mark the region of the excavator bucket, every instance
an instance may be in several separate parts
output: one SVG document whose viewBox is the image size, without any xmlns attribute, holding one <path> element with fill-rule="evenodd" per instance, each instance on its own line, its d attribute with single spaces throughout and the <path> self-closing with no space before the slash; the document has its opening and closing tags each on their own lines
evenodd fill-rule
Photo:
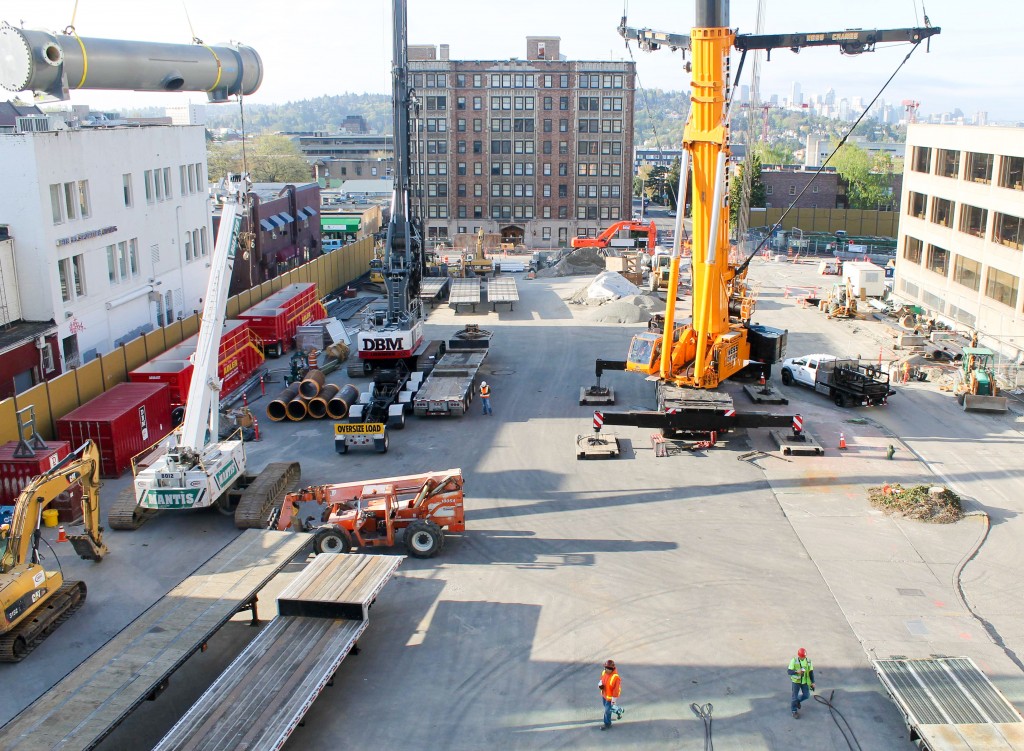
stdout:
<svg viewBox="0 0 1024 751">
<path fill-rule="evenodd" d="M 82 559 L 96 561 L 101 561 L 105 555 L 109 552 L 107 546 L 101 542 L 97 544 L 87 533 L 80 535 L 69 535 L 68 539 L 71 543 L 75 551 Z"/>
<path fill-rule="evenodd" d="M 972 411 L 998 413 L 1005 413 L 1008 409 L 1007 397 L 1003 396 L 994 396 L 980 395 L 968 393 L 964 394 L 963 407 L 963 411 Z"/>
</svg>

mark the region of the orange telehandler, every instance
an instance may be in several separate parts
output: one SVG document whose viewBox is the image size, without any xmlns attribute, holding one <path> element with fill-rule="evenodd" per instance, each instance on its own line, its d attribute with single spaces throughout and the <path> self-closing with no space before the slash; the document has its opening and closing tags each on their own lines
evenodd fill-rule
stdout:
<svg viewBox="0 0 1024 751">
<path fill-rule="evenodd" d="M 404 530 L 404 544 L 411 557 L 430 558 L 442 550 L 445 543 L 444 529 L 453 534 L 465 530 L 463 486 L 464 482 L 460 468 L 443 471 L 349 483 L 329 484 L 309 487 L 286 495 L 276 525 L 279 530 L 295 528 L 299 502 L 314 501 L 326 507 L 321 517 L 321 523 L 302 527 L 314 532 L 314 548 L 317 553 L 346 553 L 354 547 L 394 546 L 398 530 Z"/>
</svg>

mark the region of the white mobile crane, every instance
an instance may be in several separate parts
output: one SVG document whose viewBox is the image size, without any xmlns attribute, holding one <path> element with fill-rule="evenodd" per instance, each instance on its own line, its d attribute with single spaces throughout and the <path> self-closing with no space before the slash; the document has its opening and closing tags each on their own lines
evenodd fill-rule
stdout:
<svg viewBox="0 0 1024 751">
<path fill-rule="evenodd" d="M 144 460 L 138 465 L 134 483 L 117 500 L 107 516 L 112 529 L 135 530 L 158 511 L 208 508 L 214 505 L 225 514 L 234 513 L 237 527 L 263 527 L 273 504 L 299 480 L 300 464 L 285 462 L 269 464 L 258 476 L 248 476 L 245 447 L 238 431 L 226 440 L 218 441 L 219 392 L 218 363 L 220 336 L 226 316 L 226 299 L 241 228 L 243 202 L 248 191 L 247 176 L 230 175 L 221 183 L 222 217 L 211 262 L 211 272 L 193 364 L 194 368 L 182 424 L 171 436 L 165 450 L 150 461 Z"/>
<path fill-rule="evenodd" d="M 380 272 L 383 276 L 386 293 L 386 308 L 369 311 L 356 338 L 360 367 L 350 368 L 350 375 L 368 375 L 376 366 L 395 367 L 398 360 L 405 360 L 412 370 L 418 350 L 424 345 L 423 336 L 422 307 L 419 292 L 424 265 L 423 236 L 420 217 L 414 216 L 410 198 L 410 119 L 417 104 L 409 83 L 406 12 L 406 0 L 393 0 L 393 120 L 395 152 L 394 186 L 384 251 Z"/>
</svg>

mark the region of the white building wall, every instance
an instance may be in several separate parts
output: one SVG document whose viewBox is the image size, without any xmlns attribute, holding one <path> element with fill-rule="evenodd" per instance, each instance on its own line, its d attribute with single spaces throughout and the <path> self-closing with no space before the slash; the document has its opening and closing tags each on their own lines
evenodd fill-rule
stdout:
<svg viewBox="0 0 1024 751">
<path fill-rule="evenodd" d="M 1024 252 L 993 240 L 996 212 L 1024 218 L 1024 190 L 1000 186 L 999 181 L 1006 157 L 1024 157 L 1024 129 L 1008 128 L 914 124 L 908 127 L 894 292 L 901 298 L 922 306 L 959 329 L 978 329 L 983 342 L 1013 357 L 1024 348 Z M 989 270 L 995 268 L 1017 278 L 1018 288 L 1015 304 L 1011 306 L 995 301 L 985 294 Z M 994 155 L 992 181 L 987 184 L 967 180 L 968 152 Z M 981 263 L 979 289 L 975 291 L 953 280 L 957 254 Z M 965 205 L 988 210 L 987 221 L 983 239 L 960 230 Z M 939 148 L 960 151 L 959 175 L 956 179 L 936 175 Z M 928 244 L 948 250 L 952 253 L 945 276 L 927 269 Z M 933 200 L 936 196 L 954 202 L 953 219 L 949 228 L 933 222 Z M 913 170 L 916 146 L 932 148 L 929 174 Z M 906 259 L 908 237 L 920 240 L 924 246 L 920 265 Z M 925 218 L 912 216 L 911 192 L 928 197 Z"/>
<path fill-rule="evenodd" d="M 209 275 L 208 262 L 214 243 L 208 201 L 205 133 L 202 127 L 154 126 L 111 128 L 0 135 L 0 162 L 5 165 L 5 179 L 0 185 L 0 222 L 10 225 L 15 244 L 23 317 L 27 320 L 56 321 L 61 341 L 76 335 L 79 356 L 109 352 L 118 341 L 143 328 L 159 325 L 157 295 L 163 305 L 170 291 L 174 318 L 200 309 Z M 50 185 L 88 181 L 89 217 L 76 216 L 54 223 Z M 78 257 L 84 272 L 84 294 L 73 294 L 70 301 L 62 300 L 58 267 L 61 261 Z M 114 281 L 110 280 L 106 248 L 136 240 L 138 264 L 122 276 L 117 262 Z M 169 169 L 171 192 L 157 200 L 155 189 L 147 201 L 145 170 Z M 180 166 L 193 164 L 193 183 L 182 192 Z M 131 206 L 125 206 L 123 177 L 131 174 Z M 191 253 L 193 229 L 200 239 L 200 253 Z M 206 253 L 202 253 L 202 228 L 206 237 Z M 185 260 L 186 231 L 190 258 Z"/>
<path fill-rule="evenodd" d="M 14 240 L 10 239 L 0 240 L 0 295 L 0 325 L 5 325 L 21 318 L 20 296 L 16 272 Z"/>
</svg>

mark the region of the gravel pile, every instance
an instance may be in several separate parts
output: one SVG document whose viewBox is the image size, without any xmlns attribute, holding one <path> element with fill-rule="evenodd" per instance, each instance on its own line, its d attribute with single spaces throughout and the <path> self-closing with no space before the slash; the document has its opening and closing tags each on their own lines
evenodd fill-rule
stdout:
<svg viewBox="0 0 1024 751">
<path fill-rule="evenodd" d="M 547 278 L 595 274 L 605 269 L 605 257 L 599 249 L 587 248 L 581 248 L 570 253 L 552 266 L 541 270 L 536 273 L 538 278 Z"/>
<path fill-rule="evenodd" d="M 655 312 L 660 312 L 664 306 L 663 302 L 649 295 L 630 295 L 617 300 L 607 302 L 589 314 L 587 318 L 595 322 L 629 324 L 642 323 L 649 321 Z"/>
</svg>

